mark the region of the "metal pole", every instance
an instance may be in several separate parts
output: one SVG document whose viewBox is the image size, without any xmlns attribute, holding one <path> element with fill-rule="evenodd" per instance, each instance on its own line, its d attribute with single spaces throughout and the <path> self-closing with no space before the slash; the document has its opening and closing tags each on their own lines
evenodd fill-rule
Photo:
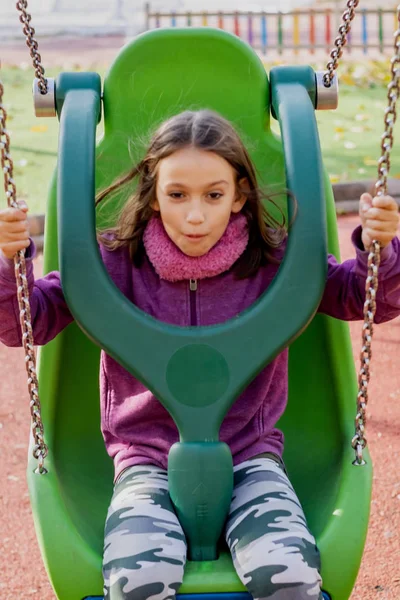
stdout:
<svg viewBox="0 0 400 600">
<path fill-rule="evenodd" d="M 61 8 L 62 0 L 54 0 L 53 6 L 52 7 L 51 12 L 59 12 Z"/>
<path fill-rule="evenodd" d="M 113 18 L 117 20 L 123 20 L 123 1 L 125 0 L 116 0 L 115 9 L 114 13 Z"/>
<path fill-rule="evenodd" d="M 339 27 L 341 23 L 342 8 L 342 4 L 343 4 L 342 0 L 335 0 L 335 31 L 338 31 Z"/>
</svg>

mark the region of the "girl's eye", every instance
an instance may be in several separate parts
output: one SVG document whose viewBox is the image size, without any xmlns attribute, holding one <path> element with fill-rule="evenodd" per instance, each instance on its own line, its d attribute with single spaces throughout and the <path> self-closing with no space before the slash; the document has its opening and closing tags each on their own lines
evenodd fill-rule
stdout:
<svg viewBox="0 0 400 600">
<path fill-rule="evenodd" d="M 222 197 L 223 195 L 222 193 L 216 192 L 212 192 L 208 194 L 210 195 L 209 196 L 213 199 L 217 199 L 216 200 Z"/>
<path fill-rule="evenodd" d="M 170 197 L 175 199 L 179 199 L 183 198 L 184 194 L 180 192 L 173 192 L 169 194 Z"/>
</svg>

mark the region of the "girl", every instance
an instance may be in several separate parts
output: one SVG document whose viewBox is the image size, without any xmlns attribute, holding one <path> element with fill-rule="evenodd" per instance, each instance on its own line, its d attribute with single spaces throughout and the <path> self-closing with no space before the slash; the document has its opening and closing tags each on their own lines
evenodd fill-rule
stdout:
<svg viewBox="0 0 400 600">
<path fill-rule="evenodd" d="M 211 325 L 233 317 L 252 304 L 263 293 L 275 275 L 284 251 L 286 230 L 263 209 L 254 169 L 248 154 L 232 125 L 211 111 L 183 112 L 163 124 L 154 136 L 143 161 L 98 196 L 98 202 L 135 178 L 138 186 L 125 205 L 115 228 L 99 236 L 101 255 L 113 281 L 130 300 L 153 317 L 177 325 Z M 168 495 L 167 457 L 170 446 L 179 440 L 176 426 L 167 412 L 146 388 L 103 352 L 101 360 L 101 425 L 106 447 L 115 464 L 115 486 L 106 521 L 103 566 L 105 599 L 173 600 L 182 582 L 186 557 L 186 541 Z M 224 534 L 239 576 L 255 600 L 322 600 L 319 553 L 296 494 L 289 481 L 282 461 L 283 435 L 275 426 L 287 403 L 287 349 L 264 368 L 232 406 L 221 427 L 221 440 L 229 444 L 234 458 L 234 491 Z M 396 235 L 399 220 L 396 202 L 389 196 L 373 198 L 365 193 L 360 200 L 361 225 L 352 234 L 356 258 L 339 264 L 329 255 L 327 283 L 319 311 L 344 320 L 362 319 L 368 248 L 374 237 L 383 244 L 375 322 L 390 320 L 400 314 L 400 243 Z M 45 344 L 72 321 L 57 271 L 35 282 L 31 263 L 35 252 L 26 221 L 27 208 L 0 210 L 0 341 L 10 346 L 22 345 L 12 257 L 16 251 L 26 248 L 28 278 L 31 296 L 34 337 L 37 344 Z"/>
</svg>

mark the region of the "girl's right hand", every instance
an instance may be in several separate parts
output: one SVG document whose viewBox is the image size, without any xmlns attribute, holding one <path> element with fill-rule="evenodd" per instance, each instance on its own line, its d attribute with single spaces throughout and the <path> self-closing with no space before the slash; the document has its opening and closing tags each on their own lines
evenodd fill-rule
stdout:
<svg viewBox="0 0 400 600">
<path fill-rule="evenodd" d="M 19 209 L 13 208 L 8 208 L 0 211 L 0 250 L 7 259 L 12 259 L 18 251 L 29 247 L 30 243 L 29 236 L 29 231 L 27 217 L 28 208 L 25 203 L 21 203 Z"/>
</svg>

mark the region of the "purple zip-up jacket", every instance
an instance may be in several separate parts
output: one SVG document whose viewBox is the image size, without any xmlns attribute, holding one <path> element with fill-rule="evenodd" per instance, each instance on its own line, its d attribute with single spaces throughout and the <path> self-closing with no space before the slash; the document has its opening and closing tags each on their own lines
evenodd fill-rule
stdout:
<svg viewBox="0 0 400 600">
<path fill-rule="evenodd" d="M 113 281 L 126 297 L 141 309 L 159 320 L 180 326 L 217 324 L 234 317 L 251 305 L 267 288 L 279 268 L 272 263 L 260 268 L 254 277 L 237 281 L 230 269 L 216 276 L 199 280 L 196 291 L 190 290 L 189 281 L 171 282 L 160 278 L 147 257 L 138 269 L 131 263 L 127 248 L 110 251 L 101 246 L 102 258 Z M 108 453 L 114 460 L 116 479 L 125 467 L 137 464 L 154 464 L 166 469 L 169 449 L 178 439 L 177 428 L 166 410 L 149 391 L 106 353 L 102 351 L 100 371 L 101 407 L 101 428 Z M 288 354 L 285 349 L 269 365 L 265 367 L 235 402 L 224 419 L 219 437 L 230 446 L 235 464 L 267 451 L 283 456 L 283 435 L 275 426 L 287 404 Z M 326 286 L 318 311 L 336 318 L 349 321 L 363 318 L 364 289 L 367 270 L 367 252 L 363 250 L 360 226 L 353 233 L 352 240 L 356 250 L 356 258 L 338 264 L 334 256 L 328 255 L 328 272 Z M 32 259 L 34 248 L 27 252 L 27 273 L 31 297 L 33 331 L 36 345 L 46 344 L 68 325 L 73 319 L 65 301 L 58 271 L 34 282 Z M 380 323 L 394 318 L 400 314 L 400 240 L 396 238 L 382 252 L 375 322 Z M 21 337 L 13 262 L 0 254 L 0 341 L 9 346 L 21 346 Z"/>
</svg>

